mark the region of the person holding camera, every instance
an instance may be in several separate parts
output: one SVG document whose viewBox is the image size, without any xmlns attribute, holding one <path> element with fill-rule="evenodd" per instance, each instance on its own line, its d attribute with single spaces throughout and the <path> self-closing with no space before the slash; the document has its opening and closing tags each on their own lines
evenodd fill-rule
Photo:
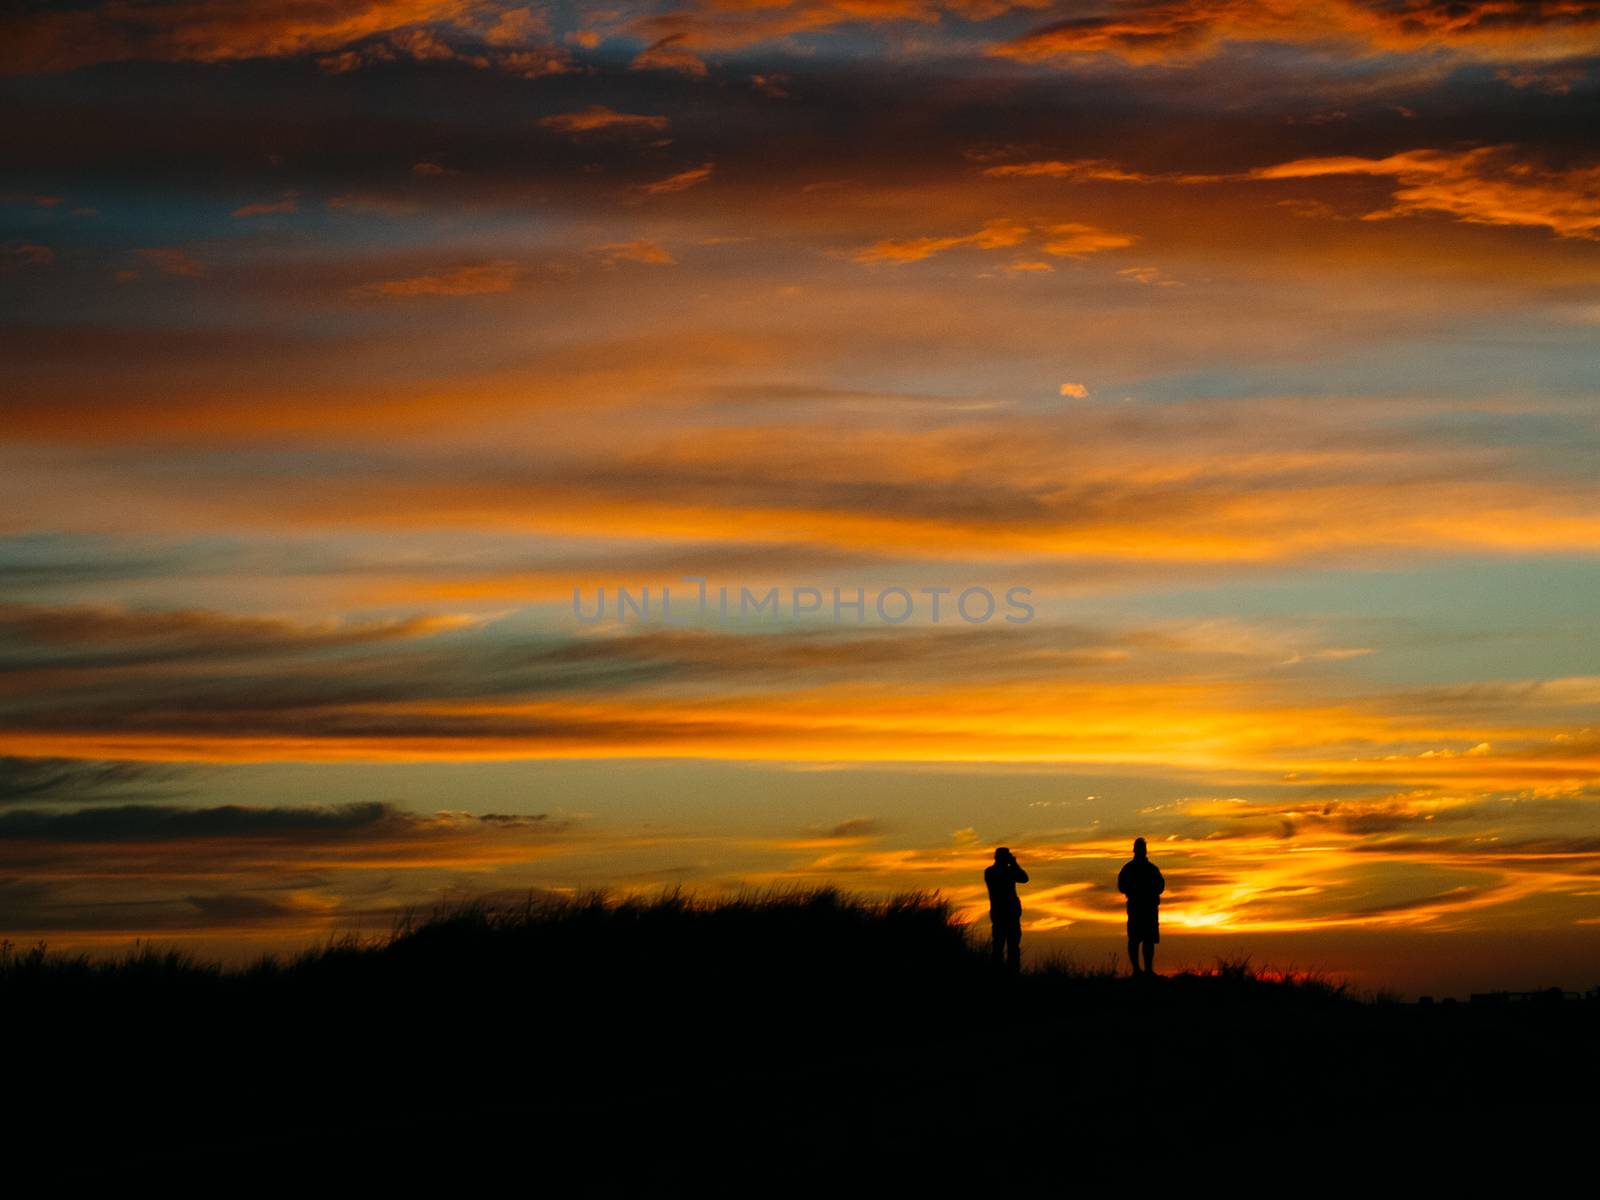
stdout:
<svg viewBox="0 0 1600 1200">
<path fill-rule="evenodd" d="M 993 960 L 997 966 L 1003 962 L 1012 971 L 1020 971 L 1021 903 L 1016 889 L 1018 883 L 1027 883 L 1030 879 L 1007 847 L 1000 847 L 995 852 L 994 863 L 985 869 L 984 878 L 989 897 L 992 934 Z"/>
</svg>

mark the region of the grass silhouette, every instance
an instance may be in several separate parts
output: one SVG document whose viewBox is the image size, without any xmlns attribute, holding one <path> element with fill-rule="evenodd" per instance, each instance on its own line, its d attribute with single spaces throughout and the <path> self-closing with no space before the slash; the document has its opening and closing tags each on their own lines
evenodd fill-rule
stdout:
<svg viewBox="0 0 1600 1200">
<path fill-rule="evenodd" d="M 1057 953 L 1028 966 L 1010 992 L 994 993 L 997 973 L 989 958 L 986 927 L 967 926 L 938 894 L 912 892 L 877 900 L 826 887 L 770 890 L 709 899 L 673 889 L 651 897 L 613 898 L 603 891 L 574 896 L 534 892 L 516 900 L 474 898 L 443 902 L 427 912 L 406 911 L 386 936 L 341 935 L 286 959 L 271 955 L 231 970 L 183 951 L 142 944 L 123 956 L 96 957 L 0 944 L 0 1003 L 56 1005 L 86 997 L 177 1002 L 190 995 L 241 1003 L 268 996 L 276 1000 L 334 989 L 341 994 L 387 994 L 398 988 L 444 1002 L 503 989 L 540 989 L 538 1003 L 551 1007 L 605 999 L 609 989 L 656 981 L 658 1002 L 673 996 L 697 1002 L 736 991 L 786 1005 L 845 989 L 857 995 L 923 994 L 929 989 L 981 996 L 997 995 L 1013 1006 L 1023 992 L 1058 1001 L 1069 991 L 1086 1000 L 1125 981 L 1114 962 L 1090 968 Z M 1168 982 L 1213 980 L 1213 990 L 1250 991 L 1259 999 L 1346 1000 L 1345 987 L 1313 974 L 1256 970 L 1244 959 L 1168 978 Z"/>
<path fill-rule="evenodd" d="M 8 1131 L 68 1178 L 200 1172 L 217 1178 L 401 1186 L 511 1170 L 559 1186 L 559 1195 L 809 1193 L 842 1176 L 914 1181 L 938 1191 L 984 1177 L 994 1146 L 1053 1146 L 1074 1156 L 1073 1180 L 1118 1182 L 1131 1155 L 1200 1155 L 1244 1137 L 1256 1167 L 1276 1167 L 1309 1128 L 1321 1137 L 1358 1138 L 1399 1122 L 1415 1137 L 1496 1136 L 1534 1119 L 1542 1132 L 1583 1106 L 1600 1039 L 1591 1005 L 1487 1012 L 1366 1002 L 1317 974 L 1257 969 L 1243 958 L 1152 981 L 1048 956 L 1016 978 L 990 964 L 983 927 L 966 927 L 940 896 L 915 893 L 877 901 L 823 888 L 706 899 L 676 891 L 649 898 L 544 895 L 456 902 L 403 917 L 386 937 L 341 936 L 306 952 L 229 969 L 151 945 L 111 959 L 0 946 L 0 1005 L 13 1029 Z"/>
</svg>

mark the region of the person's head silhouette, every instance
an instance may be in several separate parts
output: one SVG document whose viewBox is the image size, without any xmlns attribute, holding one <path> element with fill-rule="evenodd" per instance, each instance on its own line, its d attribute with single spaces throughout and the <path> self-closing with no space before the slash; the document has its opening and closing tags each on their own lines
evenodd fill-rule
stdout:
<svg viewBox="0 0 1600 1200">
<path fill-rule="evenodd" d="M 1000 847 L 996 849 L 994 857 L 996 863 L 1004 863 L 1010 861 L 1012 855 L 1008 847 Z"/>
<path fill-rule="evenodd" d="M 1133 849 L 1135 859 L 1144 859 L 1147 855 L 1147 848 L 1145 839 L 1143 837 L 1135 838 Z"/>
</svg>

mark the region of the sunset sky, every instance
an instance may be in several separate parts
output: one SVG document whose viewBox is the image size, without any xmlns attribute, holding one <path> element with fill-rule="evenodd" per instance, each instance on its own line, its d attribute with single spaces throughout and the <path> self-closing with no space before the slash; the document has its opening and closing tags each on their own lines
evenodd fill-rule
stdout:
<svg viewBox="0 0 1600 1200">
<path fill-rule="evenodd" d="M 0 936 L 101 950 L 149 938 L 235 959 L 388 923 L 444 897 L 541 889 L 700 892 L 830 882 L 870 893 L 935 888 L 981 916 L 981 867 L 1006 843 L 1027 868 L 1025 952 L 1121 953 L 1116 871 L 1141 833 L 1168 879 L 1160 968 L 1241 952 L 1407 992 L 1600 983 L 1600 1 L 1114 3 L 980 0 L 709 0 L 529 5 L 454 0 L 22 0 L 0 18 Z M 780 613 L 718 619 L 717 588 L 779 591 Z M 651 619 L 580 621 L 620 586 L 652 595 Z M 986 622 L 952 609 L 969 587 L 998 598 Z M 898 624 L 873 610 L 889 587 L 916 602 Z M 1006 620 L 1009 588 L 1026 588 L 1032 619 Z M 794 614 L 794 589 L 817 589 L 819 611 Z"/>
</svg>

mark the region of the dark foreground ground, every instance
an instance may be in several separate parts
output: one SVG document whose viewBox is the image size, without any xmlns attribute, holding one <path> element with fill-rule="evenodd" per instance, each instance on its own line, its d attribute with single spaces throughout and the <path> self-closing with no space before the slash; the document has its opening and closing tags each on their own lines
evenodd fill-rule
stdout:
<svg viewBox="0 0 1600 1200">
<path fill-rule="evenodd" d="M 14 952 L 0 958 L 0 1005 L 5 1018 L 7 1175 L 36 1174 L 56 1182 L 235 1189 L 503 1191 L 541 1195 L 782 1195 L 1077 1191 L 1425 1189 L 1429 1192 L 1588 1187 L 1600 1122 L 1600 1005 L 1590 1002 L 1424 1008 L 1357 1001 L 1325 982 L 1264 980 L 1242 966 L 1145 982 L 1057 966 L 1013 978 L 994 972 L 940 902 L 915 897 L 873 906 L 827 891 L 702 907 L 681 898 L 616 906 L 596 900 L 444 914 L 377 945 L 336 947 L 234 973 L 152 953 L 114 965 Z"/>
</svg>

